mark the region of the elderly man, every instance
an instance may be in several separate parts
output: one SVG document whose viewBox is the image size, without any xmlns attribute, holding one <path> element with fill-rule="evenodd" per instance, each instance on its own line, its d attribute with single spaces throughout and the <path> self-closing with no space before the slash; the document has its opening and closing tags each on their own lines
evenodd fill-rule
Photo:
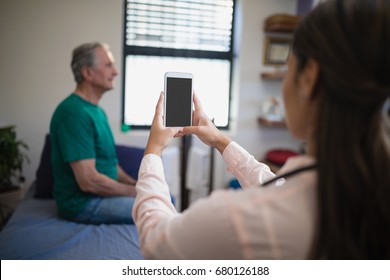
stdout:
<svg viewBox="0 0 390 280">
<path fill-rule="evenodd" d="M 95 224 L 108 223 L 134 223 L 131 215 L 135 194 L 135 180 L 124 172 L 118 163 L 115 147 L 114 138 L 105 113 L 98 104 L 104 93 L 112 89 L 114 80 L 118 73 L 114 64 L 114 58 L 107 45 L 100 43 L 86 43 L 74 49 L 71 66 L 75 80 L 77 84 L 75 90 L 58 105 L 52 117 L 50 125 L 50 135 L 52 147 L 52 163 L 55 182 L 53 194 L 55 198 L 60 215 L 64 218 L 78 222 Z"/>
</svg>

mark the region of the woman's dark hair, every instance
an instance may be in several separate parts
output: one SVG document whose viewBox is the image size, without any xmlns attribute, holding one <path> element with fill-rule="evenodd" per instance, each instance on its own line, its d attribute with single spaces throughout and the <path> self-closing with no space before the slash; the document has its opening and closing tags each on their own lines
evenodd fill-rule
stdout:
<svg viewBox="0 0 390 280">
<path fill-rule="evenodd" d="M 345 259 L 390 259 L 390 158 L 388 116 L 383 109 L 385 102 L 390 99 L 390 0 L 328 0 L 319 5 L 308 15 L 302 19 L 295 33 L 292 49 L 298 60 L 298 72 L 304 68 L 307 60 L 311 58 L 318 62 L 320 72 L 313 97 L 319 101 L 315 132 L 317 166 L 318 170 L 317 209 L 317 223 L 310 258 Z"/>
</svg>

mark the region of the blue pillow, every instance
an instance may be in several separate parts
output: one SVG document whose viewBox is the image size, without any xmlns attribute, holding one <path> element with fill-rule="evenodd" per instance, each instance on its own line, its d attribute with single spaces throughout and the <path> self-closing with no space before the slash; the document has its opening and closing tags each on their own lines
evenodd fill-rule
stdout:
<svg viewBox="0 0 390 280">
<path fill-rule="evenodd" d="M 119 164 L 126 173 L 132 177 L 136 179 L 138 179 L 138 173 L 139 169 L 144 153 L 144 148 L 140 148 L 136 147 L 121 145 L 116 145 L 116 148 L 117 156 Z"/>
<path fill-rule="evenodd" d="M 44 144 L 42 152 L 39 166 L 36 173 L 35 189 L 34 198 L 53 198 L 52 191 L 53 191 L 54 179 L 51 164 L 51 148 L 50 137 L 48 133 L 45 138 Z"/>
</svg>

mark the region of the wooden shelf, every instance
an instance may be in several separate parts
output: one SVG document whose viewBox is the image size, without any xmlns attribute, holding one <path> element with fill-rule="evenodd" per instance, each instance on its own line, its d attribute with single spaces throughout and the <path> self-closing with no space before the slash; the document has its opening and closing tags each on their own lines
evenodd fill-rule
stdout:
<svg viewBox="0 0 390 280">
<path fill-rule="evenodd" d="M 286 72 L 279 72 L 273 71 L 275 72 L 262 72 L 260 76 L 261 76 L 262 79 L 271 80 L 283 80 L 286 74 Z"/>
<path fill-rule="evenodd" d="M 263 126 L 270 127 L 285 128 L 287 127 L 285 122 L 283 121 L 272 121 L 265 119 L 267 118 L 259 117 L 258 119 L 258 123 Z"/>
<path fill-rule="evenodd" d="M 300 18 L 300 16 L 284 13 L 277 13 L 271 15 L 267 17 L 264 23 L 264 30 L 267 32 L 277 32 L 281 33 L 285 32 L 289 33 L 293 33 L 297 26 L 299 22 Z"/>
</svg>

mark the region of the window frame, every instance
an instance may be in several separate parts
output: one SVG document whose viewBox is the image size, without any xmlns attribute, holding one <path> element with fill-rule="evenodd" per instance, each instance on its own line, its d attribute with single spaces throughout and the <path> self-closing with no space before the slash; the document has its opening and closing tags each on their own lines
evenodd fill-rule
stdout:
<svg viewBox="0 0 390 280">
<path fill-rule="evenodd" d="M 121 131 L 126 132 L 132 129 L 137 130 L 146 130 L 150 129 L 151 125 L 134 125 L 125 123 L 125 99 L 126 91 L 125 93 L 126 85 L 126 59 L 128 55 L 138 55 L 164 57 L 193 58 L 207 59 L 224 60 L 230 62 L 228 92 L 228 107 L 227 126 L 216 126 L 220 129 L 229 130 L 231 126 L 232 116 L 232 87 L 235 52 L 234 48 L 235 34 L 235 24 L 237 9 L 236 0 L 232 0 L 232 18 L 230 42 L 229 51 L 210 51 L 186 49 L 165 48 L 134 46 L 130 46 L 126 44 L 127 28 L 127 12 L 128 0 L 123 0 L 123 20 L 122 25 L 123 29 L 122 40 L 123 38 L 122 48 L 122 88 L 121 111 Z"/>
</svg>

